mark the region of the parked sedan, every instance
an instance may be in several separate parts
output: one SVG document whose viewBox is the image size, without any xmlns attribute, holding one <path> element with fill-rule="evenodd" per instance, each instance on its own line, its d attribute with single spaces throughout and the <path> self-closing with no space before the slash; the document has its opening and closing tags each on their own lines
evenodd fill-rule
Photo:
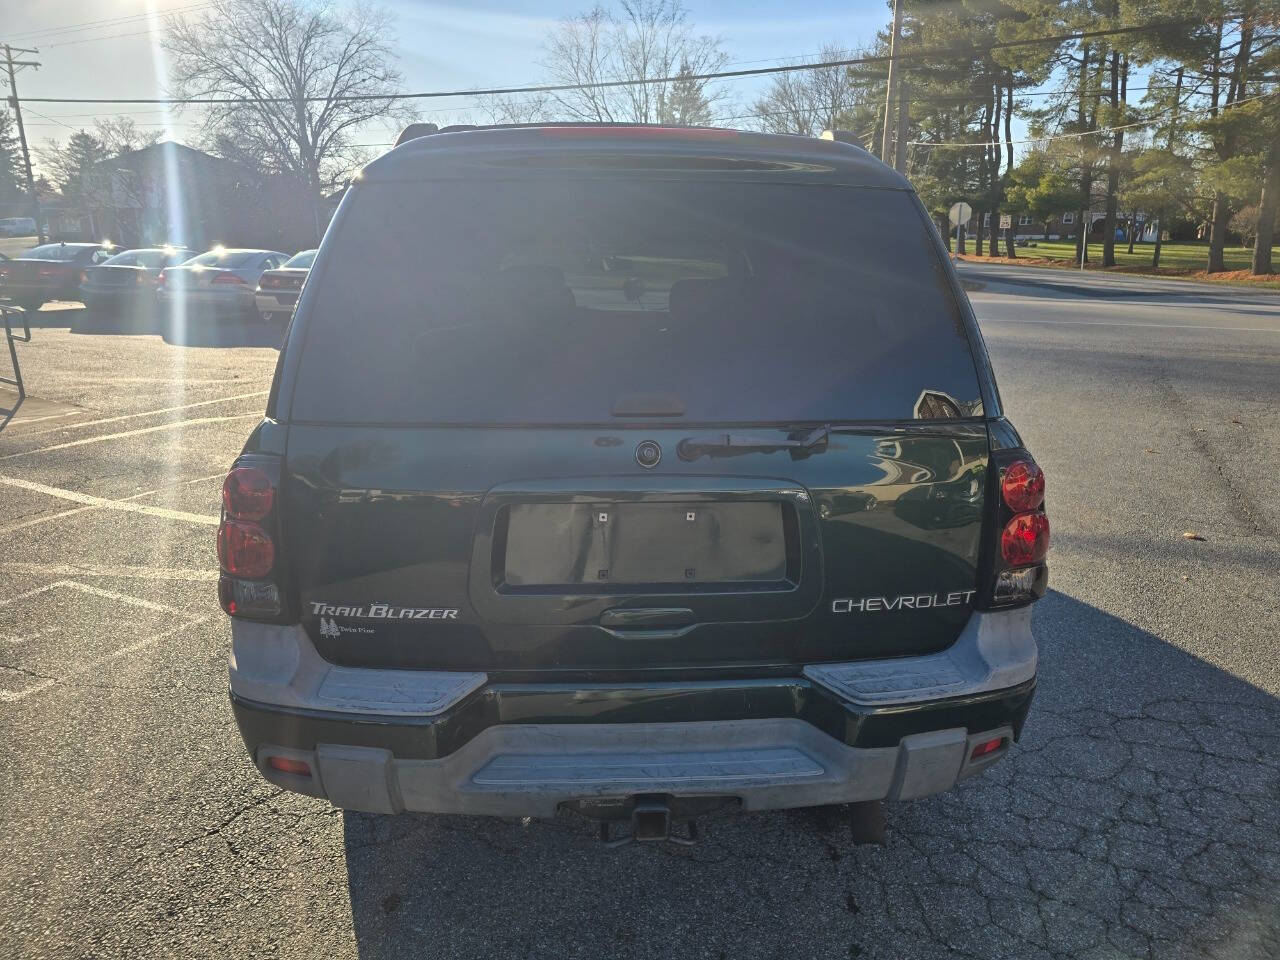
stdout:
<svg viewBox="0 0 1280 960">
<path fill-rule="evenodd" d="M 78 300 L 81 274 L 86 267 L 104 262 L 111 257 L 114 251 L 109 245 L 90 243 L 51 243 L 38 246 L 17 257 L 0 264 L 0 296 L 6 297 L 28 311 L 38 310 L 45 301 L 61 299 Z"/>
<path fill-rule="evenodd" d="M 99 265 L 87 267 L 83 273 L 81 285 L 81 298 L 87 308 L 94 310 L 120 310 L 145 311 L 154 308 L 157 283 L 163 269 L 183 263 L 194 255 L 194 251 L 170 246 L 128 250 L 111 257 Z"/>
<path fill-rule="evenodd" d="M 158 287 L 159 305 L 169 311 L 184 306 L 194 313 L 248 317 L 256 315 L 254 292 L 263 271 L 279 268 L 289 257 L 284 253 L 267 250 L 218 247 L 190 259 L 180 265 L 166 268 L 161 272 Z"/>
<path fill-rule="evenodd" d="M 317 251 L 313 249 L 300 252 L 292 257 L 278 269 L 265 271 L 262 275 L 255 293 L 255 300 L 259 314 L 264 322 L 271 322 L 288 317 L 292 312 Z"/>
</svg>

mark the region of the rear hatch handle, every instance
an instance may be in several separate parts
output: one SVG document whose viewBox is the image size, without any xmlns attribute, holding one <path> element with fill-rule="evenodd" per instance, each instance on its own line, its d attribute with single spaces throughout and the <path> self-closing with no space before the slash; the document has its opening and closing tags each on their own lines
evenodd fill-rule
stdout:
<svg viewBox="0 0 1280 960">
<path fill-rule="evenodd" d="M 830 433 L 830 425 L 826 424 L 808 431 L 799 436 L 793 436 L 785 439 L 760 437 L 742 434 L 722 433 L 693 436 L 682 439 L 677 446 L 677 452 L 680 458 L 686 461 L 693 461 L 704 455 L 711 456 L 733 456 L 750 452 L 771 452 L 788 449 L 793 459 L 800 459 L 826 449 Z"/>
<path fill-rule="evenodd" d="M 640 629 L 684 627 L 694 624 L 694 613 L 692 609 L 671 607 L 667 608 L 648 607 L 650 608 L 615 608 L 607 610 L 600 617 L 600 626 L 612 629 Z"/>
</svg>

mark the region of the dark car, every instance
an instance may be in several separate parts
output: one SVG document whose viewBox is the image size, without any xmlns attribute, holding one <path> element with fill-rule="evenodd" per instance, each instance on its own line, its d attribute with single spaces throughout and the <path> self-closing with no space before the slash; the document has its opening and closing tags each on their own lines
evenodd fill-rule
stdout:
<svg viewBox="0 0 1280 960">
<path fill-rule="evenodd" d="M 81 284 L 81 301 L 91 310 L 118 310 L 150 311 L 155 308 L 157 283 L 162 269 L 184 262 L 194 255 L 194 251 L 172 246 L 126 250 L 111 257 L 98 265 L 84 269 Z"/>
<path fill-rule="evenodd" d="M 317 251 L 313 249 L 299 252 L 277 269 L 265 271 L 260 277 L 255 292 L 255 301 L 259 315 L 264 322 L 271 322 L 290 317 Z"/>
<path fill-rule="evenodd" d="M 50 243 L 38 246 L 0 265 L 0 295 L 30 311 L 38 310 L 42 304 L 50 300 L 78 300 L 82 272 L 89 266 L 105 262 L 115 252 L 109 245 L 92 243 Z"/>
<path fill-rule="evenodd" d="M 916 798 L 946 790 L 1005 756 L 1022 731 L 1037 679 L 1030 604 L 1046 590 L 1044 476 L 1004 415 L 979 329 L 933 225 L 906 179 L 846 142 L 718 130 L 604 125 L 450 130 L 410 140 L 367 166 L 340 203 L 297 306 L 262 420 L 226 479 L 219 539 L 221 605 L 231 617 L 232 707 L 252 759 L 268 781 L 351 809 L 548 817 L 564 807 L 605 821 L 628 820 L 636 840 L 668 839 L 671 823 L 726 805 L 752 810 Z M 926 492 L 929 522 L 896 504 Z"/>
</svg>

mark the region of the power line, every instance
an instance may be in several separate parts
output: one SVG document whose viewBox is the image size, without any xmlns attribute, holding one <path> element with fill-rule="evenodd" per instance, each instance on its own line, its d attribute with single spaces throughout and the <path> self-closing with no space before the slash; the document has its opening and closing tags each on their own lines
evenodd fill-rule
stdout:
<svg viewBox="0 0 1280 960">
<path fill-rule="evenodd" d="M 1149 126 L 1159 117 L 1171 112 L 1172 107 L 1144 120 L 1132 123 L 1099 128 L 1091 130 L 1035 137 L 1010 141 L 968 142 L 958 141 L 944 142 L 922 141 L 908 141 L 908 146 L 957 148 L 988 147 L 997 146 L 1035 144 L 1082 137 L 1103 135 L 1116 131 Z M 1268 93 L 1235 101 L 1220 108 L 1220 112 L 1227 109 L 1232 109 L 1246 103 L 1277 96 L 1277 93 Z M 1185 111 L 1196 114 L 1210 113 L 1208 109 Z"/>
<path fill-rule="evenodd" d="M 892 59 L 888 54 L 817 62 L 653 78 L 626 79 L 579 84 L 556 84 L 394 94 L 303 98 L 304 102 L 362 102 L 564 92 L 579 90 L 610 89 L 688 81 L 702 81 L 768 75 L 861 65 L 886 64 Z M 993 42 L 982 46 L 905 51 L 896 55 L 897 60 L 915 60 L 933 58 L 955 58 L 986 54 L 993 50 L 1021 46 L 1057 43 L 1149 31 L 1157 27 L 1200 22 L 1199 21 L 1166 21 L 1135 26 L 1082 31 L 1037 38 Z M 294 97 L 194 97 L 187 98 L 28 98 L 29 102 L 194 105 L 294 103 Z"/>
<path fill-rule="evenodd" d="M 10 40 L 17 39 L 39 42 L 47 37 L 113 27 L 147 20 L 155 16 L 169 16 L 193 12 L 217 6 L 207 0 L 202 0 L 168 10 L 143 13 L 138 13 L 55 27 L 42 28 L 8 35 Z"/>
<path fill-rule="evenodd" d="M 156 31 L 146 30 L 92 37 L 87 37 L 46 44 L 43 46 L 46 50 L 69 45 L 73 45 L 106 40 L 145 36 L 153 36 Z"/>
</svg>

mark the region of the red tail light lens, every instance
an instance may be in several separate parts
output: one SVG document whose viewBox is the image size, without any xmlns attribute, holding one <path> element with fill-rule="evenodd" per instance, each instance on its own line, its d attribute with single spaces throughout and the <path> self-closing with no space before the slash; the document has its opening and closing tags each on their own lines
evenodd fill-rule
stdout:
<svg viewBox="0 0 1280 960">
<path fill-rule="evenodd" d="M 1005 740 L 1002 736 L 977 744 L 972 750 L 970 760 L 976 760 L 993 753 L 1000 749 L 1005 744 Z"/>
<path fill-rule="evenodd" d="M 256 524 L 223 519 L 218 532 L 218 555 L 223 570 L 236 577 L 259 578 L 267 576 L 274 566 L 274 544 L 267 532 Z"/>
<path fill-rule="evenodd" d="M 223 504 L 229 518 L 240 520 L 257 521 L 265 517 L 271 510 L 274 503 L 274 488 L 270 477 L 262 469 L 241 466 L 233 468 L 223 483 Z"/>
<path fill-rule="evenodd" d="M 161 270 L 155 281 L 157 288 L 162 288 L 166 282 L 166 270 Z"/>
<path fill-rule="evenodd" d="M 1049 523 L 1046 515 L 1041 511 L 1020 514 L 1012 518 L 1005 527 L 1001 536 L 1001 549 L 1004 562 L 1011 567 L 1025 566 L 1039 563 L 1045 558 L 1049 545 Z"/>
<path fill-rule="evenodd" d="M 312 774 L 310 766 L 307 762 L 303 760 L 278 756 L 270 756 L 267 760 L 268 766 L 283 773 L 309 778 Z"/>
<path fill-rule="evenodd" d="M 1002 497 L 1010 510 L 1020 513 L 1039 509 L 1044 501 L 1045 491 L 1045 479 L 1043 471 L 1033 460 L 1017 460 L 1005 470 L 1001 482 Z"/>
</svg>

